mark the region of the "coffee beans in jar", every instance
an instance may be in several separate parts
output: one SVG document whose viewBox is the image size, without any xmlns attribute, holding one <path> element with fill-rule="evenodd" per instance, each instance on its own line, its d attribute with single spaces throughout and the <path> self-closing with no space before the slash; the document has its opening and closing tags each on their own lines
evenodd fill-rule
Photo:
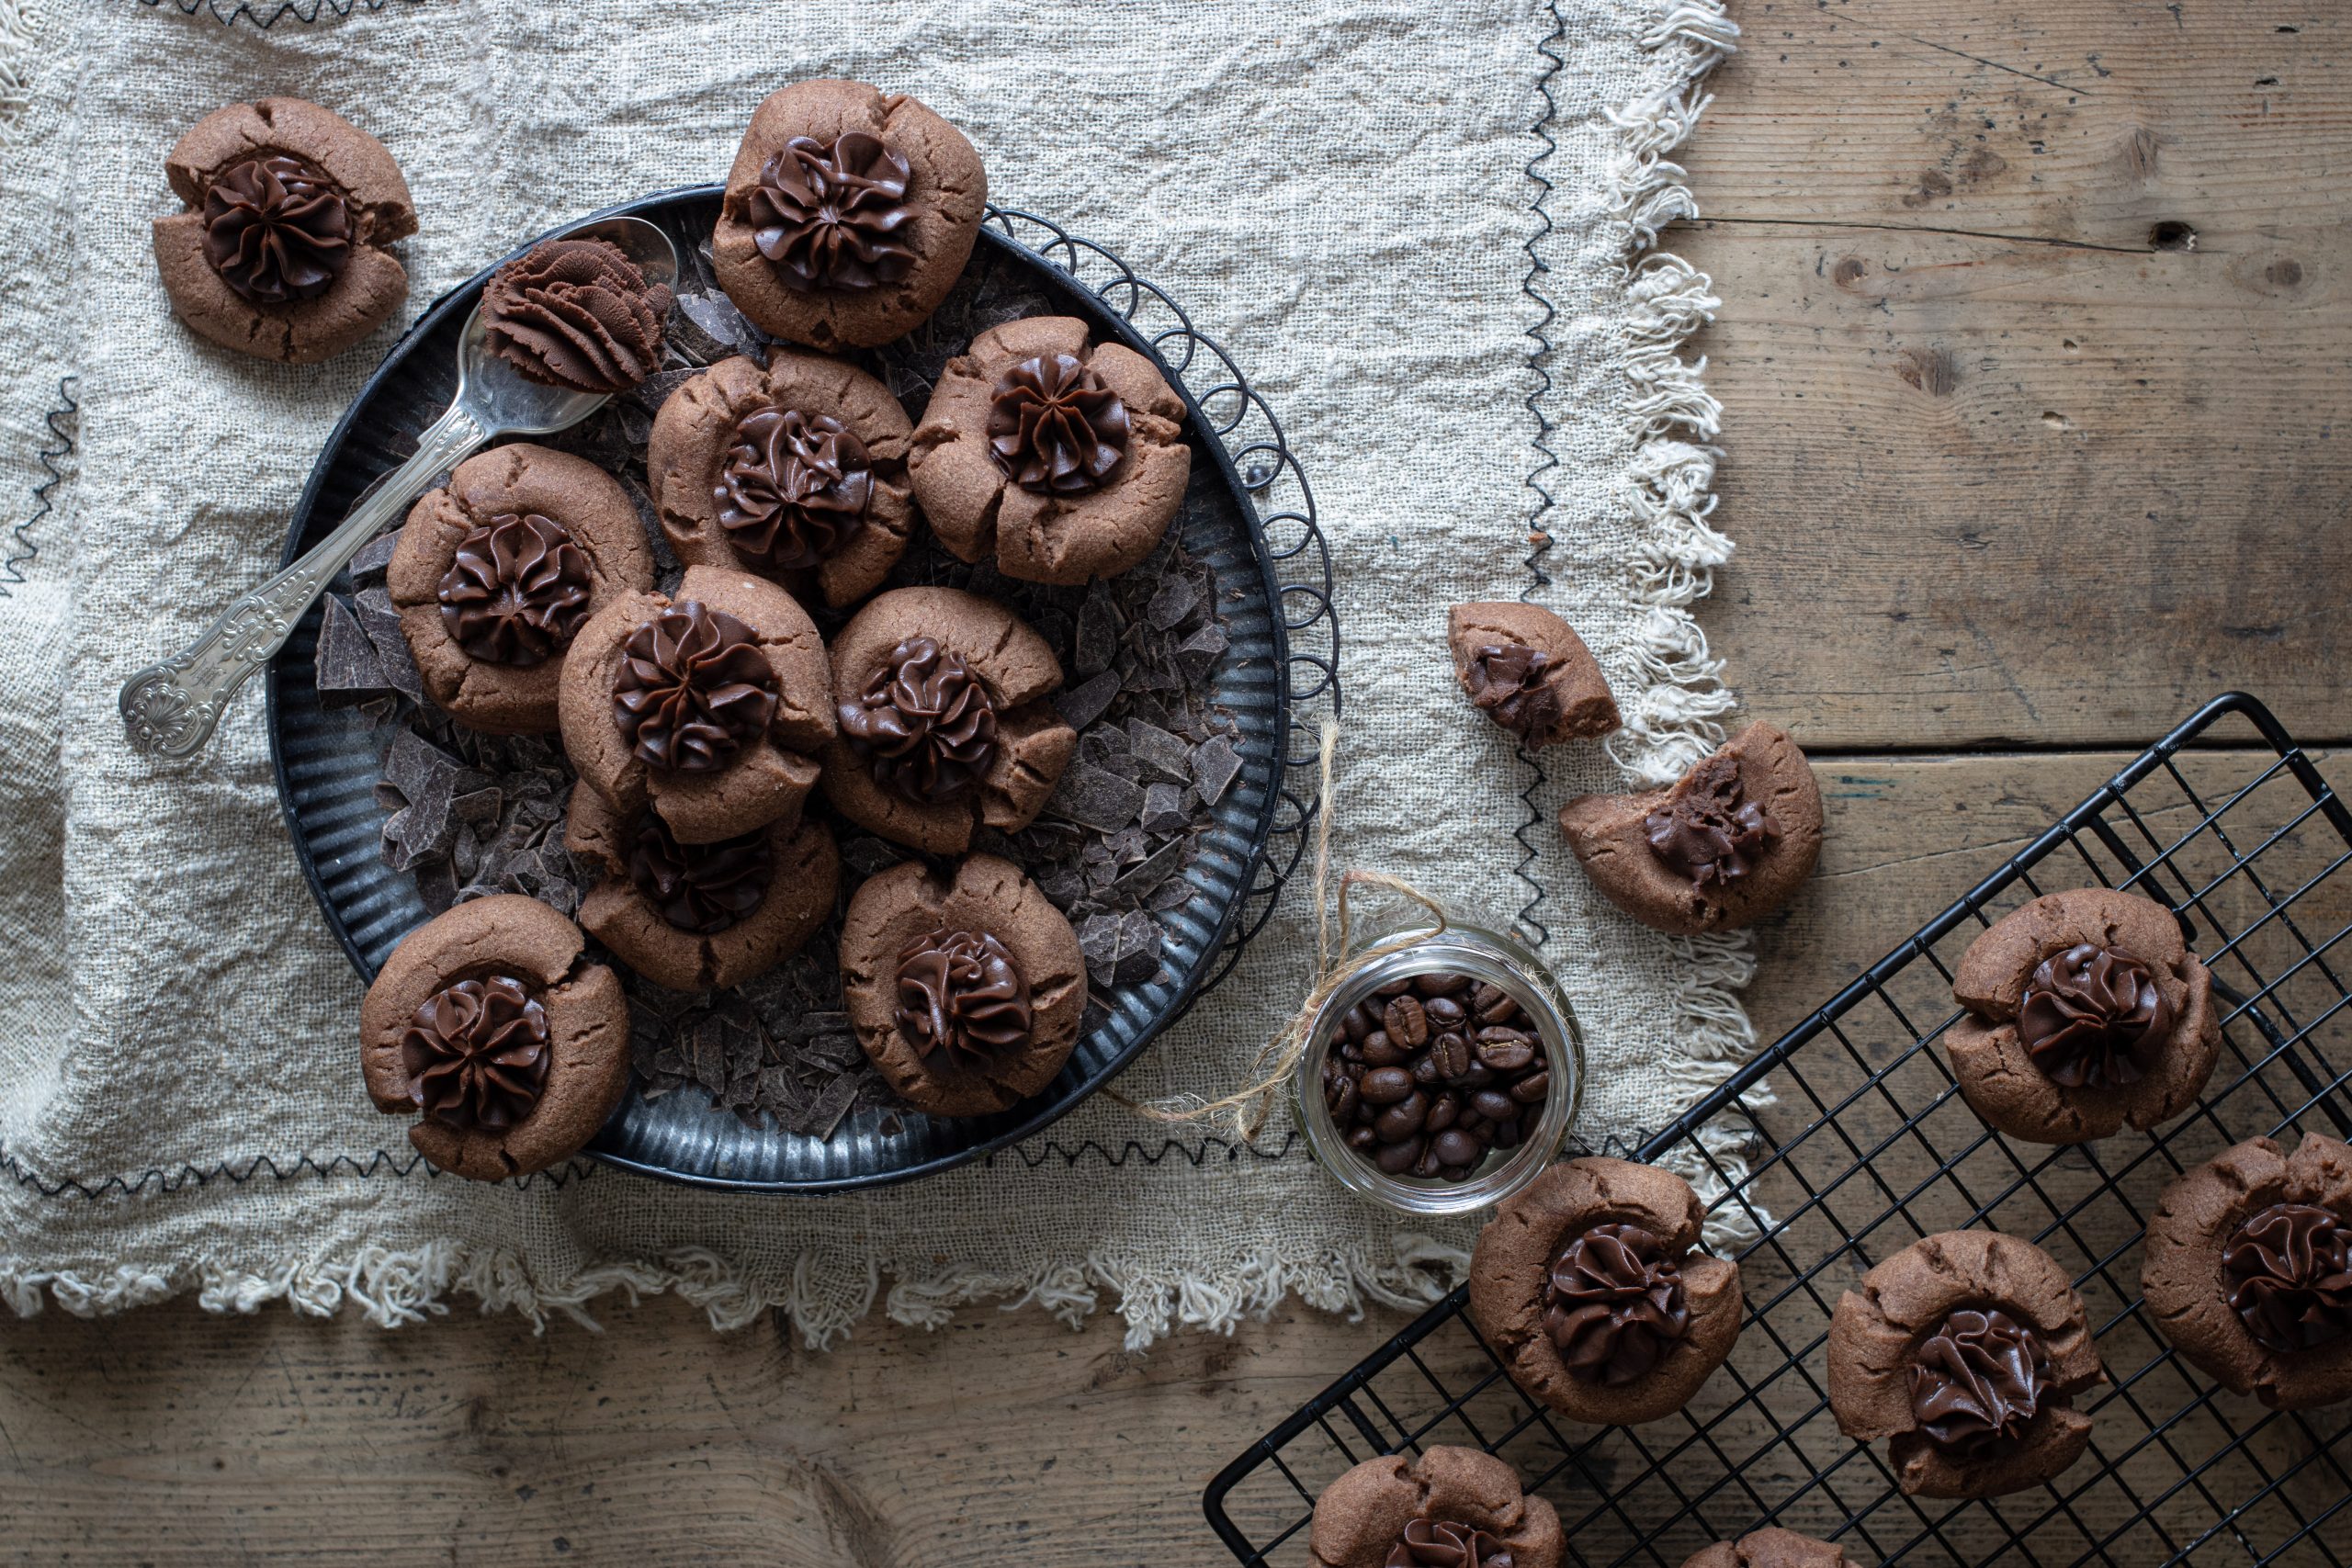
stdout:
<svg viewBox="0 0 2352 1568">
<path fill-rule="evenodd" d="M 1325 1055 L 1321 1080 L 1326 1104 L 1343 1141 L 1354 1154 L 1391 1176 L 1461 1181 L 1474 1174 L 1494 1152 L 1508 1152 L 1533 1134 L 1551 1085 L 1542 1039 L 1515 999 L 1501 987 L 1457 972 L 1442 970 L 1386 983 L 1343 1016 Z"/>
</svg>

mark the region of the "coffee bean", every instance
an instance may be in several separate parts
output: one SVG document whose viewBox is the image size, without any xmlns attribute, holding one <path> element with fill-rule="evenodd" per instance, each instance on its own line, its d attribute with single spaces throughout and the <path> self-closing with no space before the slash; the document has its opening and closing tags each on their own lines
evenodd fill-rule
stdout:
<svg viewBox="0 0 2352 1568">
<path fill-rule="evenodd" d="M 1485 1152 L 1476 1139 L 1455 1129 L 1439 1133 L 1430 1145 L 1430 1151 L 1442 1165 L 1464 1167 L 1475 1165 Z"/>
<path fill-rule="evenodd" d="M 1471 996 L 1471 1008 L 1474 1015 L 1481 1024 L 1498 1024 L 1508 1022 L 1519 1016 L 1519 1006 L 1507 991 L 1490 983 L 1480 983 Z"/>
<path fill-rule="evenodd" d="M 1343 1077 L 1327 1089 L 1327 1102 L 1330 1115 L 1343 1126 L 1353 1117 L 1359 1102 L 1360 1089 L 1356 1082 Z"/>
<path fill-rule="evenodd" d="M 1402 1068 L 1391 1066 L 1374 1068 L 1365 1074 L 1358 1087 L 1363 1100 L 1375 1106 L 1388 1106 L 1403 1100 L 1414 1094 L 1415 1089 L 1411 1075 Z"/>
<path fill-rule="evenodd" d="M 1513 1030 L 1491 1027 L 1480 1030 L 1476 1044 L 1477 1059 L 1497 1073 L 1509 1074 L 1520 1072 L 1535 1060 L 1534 1044 L 1527 1036 Z"/>
<path fill-rule="evenodd" d="M 1450 1032 L 1439 1035 L 1430 1047 L 1429 1056 L 1440 1077 L 1449 1081 L 1460 1078 L 1474 1063 L 1470 1043 L 1459 1033 Z"/>
<path fill-rule="evenodd" d="M 1461 1102 L 1456 1096 L 1450 1094 L 1440 1094 L 1433 1099 L 1422 1130 L 1433 1134 L 1453 1125 L 1461 1111 Z"/>
<path fill-rule="evenodd" d="M 1374 996 L 1384 998 L 1389 998 L 1404 994 L 1411 989 L 1412 982 L 1411 978 L 1408 977 L 1385 984 L 1375 988 Z"/>
<path fill-rule="evenodd" d="M 1490 1089 L 1477 1091 L 1471 1101 L 1473 1109 L 1488 1121 L 1495 1122 L 1515 1119 L 1519 1108 L 1508 1094 Z"/>
<path fill-rule="evenodd" d="M 1416 998 L 1401 996 L 1391 1000 L 1384 1012 L 1384 1026 L 1393 1042 L 1417 1050 L 1428 1041 L 1430 1033 L 1429 1023 L 1422 1005 Z"/>
<path fill-rule="evenodd" d="M 1374 1031 L 1364 1039 L 1360 1053 L 1363 1060 L 1372 1066 L 1387 1066 L 1401 1064 L 1408 1060 L 1411 1053 L 1395 1043 L 1385 1031 Z"/>
<path fill-rule="evenodd" d="M 1425 1179 L 1436 1177 L 1442 1168 L 1442 1164 L 1432 1146 L 1426 1149 L 1412 1168 L 1411 1174 Z"/>
<path fill-rule="evenodd" d="M 1415 1061 L 1410 1072 L 1416 1083 L 1425 1087 L 1432 1087 L 1443 1080 L 1443 1075 L 1440 1065 L 1432 1054 L 1424 1054 Z"/>
<path fill-rule="evenodd" d="M 1508 1091 L 1510 1099 L 1521 1105 L 1536 1105 L 1541 1103 L 1548 1094 L 1550 1077 L 1548 1069 L 1539 1066 L 1512 1081 Z"/>
<path fill-rule="evenodd" d="M 1434 972 L 1415 976 L 1414 989 L 1424 998 L 1453 996 L 1468 989 L 1473 983 L 1469 976 L 1454 972 Z"/>
<path fill-rule="evenodd" d="M 1492 1146 L 1498 1150 L 1508 1150 L 1515 1147 L 1522 1141 L 1518 1122 L 1505 1121 L 1495 1124 L 1492 1130 Z"/>
<path fill-rule="evenodd" d="M 1483 1089 L 1496 1082 L 1498 1075 L 1484 1064 L 1476 1060 L 1474 1056 L 1463 1072 L 1455 1076 L 1454 1082 L 1460 1087 L 1471 1089 Z"/>
<path fill-rule="evenodd" d="M 1541 1118 L 1543 1108 L 1539 1106 L 1532 1106 L 1523 1110 L 1518 1122 L 1518 1126 L 1522 1139 L 1533 1137 Z"/>
<path fill-rule="evenodd" d="M 1403 1142 L 1390 1143 L 1379 1147 L 1374 1157 L 1380 1169 L 1390 1175 L 1404 1175 L 1421 1158 L 1424 1152 L 1424 1141 L 1417 1135 Z"/>
<path fill-rule="evenodd" d="M 1376 1115 L 1374 1125 L 1385 1141 L 1396 1142 L 1414 1136 L 1421 1131 L 1429 1110 L 1428 1097 L 1417 1091 L 1407 1099 L 1389 1105 Z"/>
<path fill-rule="evenodd" d="M 1377 1133 L 1370 1125 L 1358 1125 L 1348 1130 L 1344 1140 L 1350 1147 L 1361 1153 L 1366 1153 L 1379 1146 Z"/>
<path fill-rule="evenodd" d="M 1350 1042 L 1360 1043 L 1376 1025 L 1375 1020 L 1367 1016 L 1364 1009 L 1358 1007 L 1348 1011 L 1340 1020 L 1340 1030 Z"/>
<path fill-rule="evenodd" d="M 1423 1005 L 1424 1011 L 1433 1031 L 1442 1032 L 1457 1029 L 1467 1020 L 1468 1014 L 1458 1000 L 1451 997 L 1441 996 L 1426 1000 Z"/>
</svg>

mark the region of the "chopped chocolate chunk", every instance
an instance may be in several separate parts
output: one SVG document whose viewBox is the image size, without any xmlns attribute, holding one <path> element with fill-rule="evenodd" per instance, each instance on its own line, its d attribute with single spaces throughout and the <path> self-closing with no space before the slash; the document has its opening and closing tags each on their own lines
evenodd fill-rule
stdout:
<svg viewBox="0 0 2352 1568">
<path fill-rule="evenodd" d="M 1084 731 L 1103 715 L 1119 694 L 1122 681 L 1116 671 L 1106 670 L 1054 697 L 1054 705 L 1063 720 L 1074 729 Z"/>
<path fill-rule="evenodd" d="M 380 577 L 387 570 L 401 536 L 401 531 L 396 528 L 379 535 L 362 547 L 346 564 L 345 570 L 355 581 L 370 577 Z"/>
<path fill-rule="evenodd" d="M 1141 768 L 1141 776 L 1180 784 L 1192 782 L 1191 760 L 1192 749 L 1182 739 L 1160 728 L 1138 718 L 1129 718 L 1125 731 Z"/>
<path fill-rule="evenodd" d="M 1193 633 L 1175 649 L 1175 660 L 1189 679 L 1197 682 L 1206 677 L 1230 645 L 1226 632 L 1216 626 L 1205 626 Z"/>
<path fill-rule="evenodd" d="M 322 703 L 329 706 L 348 705 L 393 690 L 372 639 L 368 637 L 345 601 L 331 592 L 322 599 L 321 625 L 316 649 L 314 681 Z"/>
<path fill-rule="evenodd" d="M 1118 629 L 1107 583 L 1100 579 L 1090 585 L 1079 613 L 1071 661 L 1078 675 L 1091 676 L 1110 668 L 1118 645 Z"/>
<path fill-rule="evenodd" d="M 1138 984 L 1152 979 L 1161 968 L 1162 933 L 1159 924 L 1146 912 L 1135 909 L 1119 918 L 1115 950 L 1114 977 L 1119 984 Z"/>
<path fill-rule="evenodd" d="M 353 597 L 352 606 L 356 619 L 377 650 L 384 676 L 390 686 L 413 703 L 424 703 L 423 682 L 401 626 L 400 617 L 384 587 L 377 586 L 361 591 Z"/>
<path fill-rule="evenodd" d="M 1194 751 L 1192 763 L 1193 780 L 1204 802 L 1213 807 L 1221 799 L 1241 769 L 1241 761 L 1229 737 L 1218 734 L 1204 742 Z"/>
<path fill-rule="evenodd" d="M 1188 823 L 1182 807 L 1182 792 L 1174 784 L 1156 783 L 1147 786 L 1141 814 L 1141 823 L 1144 829 L 1156 834 L 1180 834 Z"/>
<path fill-rule="evenodd" d="M 1170 877 L 1183 867 L 1195 849 L 1190 838 L 1178 838 L 1169 841 L 1136 865 L 1121 874 L 1107 888 L 1105 895 L 1113 903 L 1150 905 L 1149 897 Z"/>
<path fill-rule="evenodd" d="M 1162 583 L 1147 606 L 1146 618 L 1152 627 L 1165 631 L 1176 627 L 1191 617 L 1203 600 L 1199 586 L 1181 576 L 1170 575 Z"/>
<path fill-rule="evenodd" d="M 1106 832 L 1114 831 L 1133 821 L 1144 804 L 1144 791 L 1138 784 L 1080 760 L 1069 764 L 1045 812 Z"/>
</svg>

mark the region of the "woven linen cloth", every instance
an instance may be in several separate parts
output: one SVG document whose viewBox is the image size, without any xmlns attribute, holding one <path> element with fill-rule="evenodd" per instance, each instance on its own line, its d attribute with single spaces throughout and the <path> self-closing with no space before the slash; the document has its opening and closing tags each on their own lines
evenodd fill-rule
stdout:
<svg viewBox="0 0 2352 1568">
<path fill-rule="evenodd" d="M 820 1345 L 878 1303 L 899 1321 L 934 1325 L 961 1302 L 1033 1301 L 1070 1319 L 1110 1306 L 1138 1346 L 1179 1324 L 1225 1327 L 1294 1293 L 1329 1310 L 1429 1300 L 1458 1279 L 1475 1227 L 1403 1224 L 1329 1181 L 1278 1111 L 1255 1149 L 1148 1121 L 1101 1096 L 1020 1149 L 910 1187 L 810 1201 L 719 1196 L 642 1180 L 583 1160 L 528 1182 L 484 1186 L 434 1173 L 362 1094 L 355 1028 L 362 987 L 319 915 L 281 823 L 254 681 L 198 759 L 159 765 L 127 749 L 117 688 L 275 568 L 292 505 L 329 430 L 407 319 L 522 237 L 641 192 L 721 178 L 754 105 L 797 77 L 853 76 L 918 96 L 970 134 L 1000 203 L 1041 213 L 1120 254 L 1227 346 L 1287 427 L 1333 550 L 1345 695 L 1334 861 L 1403 875 L 1478 920 L 1540 930 L 1589 1035 L 1583 1146 L 1625 1150 L 1723 1078 L 1751 1044 L 1734 991 L 1748 963 L 1738 942 L 1678 942 L 1641 930 L 1590 894 L 1550 819 L 1567 795 L 1668 776 L 1713 740 L 1729 701 L 1688 612 L 1729 545 L 1707 525 L 1715 411 L 1679 345 L 1713 306 L 1704 277 L 1652 248 L 1657 226 L 1690 209 L 1669 153 L 1704 106 L 1698 84 L 1734 36 L 1714 1 L 1131 0 L 1044 4 L 392 0 L 379 6 L 0 0 L 0 125 L 8 221 L 0 236 L 0 484 L 11 536 L 0 635 L 0 1291 L 17 1310 L 108 1311 L 194 1291 L 210 1309 L 355 1307 L 384 1324 L 417 1321 L 457 1302 L 583 1316 L 602 1292 L 681 1291 L 726 1327 L 781 1306 Z M 150 249 L 166 148 L 206 110 L 272 93 L 322 102 L 381 138 L 407 173 L 420 214 L 406 309 L 361 347 L 321 367 L 267 365 L 202 342 L 172 319 Z M 1524 759 L 1455 690 L 1443 642 L 1450 602 L 1528 595 L 1566 614 L 1593 647 L 1628 714 L 1623 735 Z M 1138 1099 L 1229 1088 L 1311 980 L 1312 909 L 1297 883 L 1237 971 L 1120 1080 Z"/>
</svg>

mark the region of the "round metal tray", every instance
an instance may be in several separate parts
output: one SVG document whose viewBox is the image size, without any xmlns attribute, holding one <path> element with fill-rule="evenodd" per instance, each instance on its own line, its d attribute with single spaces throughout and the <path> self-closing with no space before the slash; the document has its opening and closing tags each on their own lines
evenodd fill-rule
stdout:
<svg viewBox="0 0 2352 1568">
<path fill-rule="evenodd" d="M 826 1141 L 742 1122 L 690 1087 L 649 1103 L 631 1092 L 586 1152 L 617 1167 L 688 1183 L 738 1190 L 820 1193 L 882 1185 L 965 1164 L 1040 1131 L 1109 1079 L 1228 967 L 1239 945 L 1263 922 L 1286 873 L 1297 863 L 1313 807 L 1309 742 L 1296 705 L 1339 702 L 1328 552 L 1315 525 L 1311 498 L 1272 417 L 1220 349 L 1193 332 L 1173 302 L 1104 251 L 1028 215 L 992 209 L 965 276 L 980 286 L 1025 288 L 1088 322 L 1097 335 L 1153 355 L 1187 405 L 1193 476 L 1177 526 L 1186 550 L 1211 567 L 1230 646 L 1213 675 L 1212 700 L 1232 715 L 1244 767 L 1215 811 L 1190 871 L 1191 898 L 1161 919 L 1165 964 L 1158 979 L 1095 993 L 1110 1010 L 1044 1092 L 995 1117 L 941 1120 L 906 1110 L 853 1115 Z M 294 845 L 328 922 L 363 977 L 370 978 L 401 938 L 429 917 L 412 879 L 389 868 L 378 850 L 384 813 L 372 797 L 387 732 L 321 702 L 313 680 L 319 608 L 311 609 L 268 670 L 266 721 L 281 799 Z M 369 483 L 401 461 L 453 394 L 455 343 L 493 265 L 434 304 L 394 348 L 332 433 L 294 513 L 284 556 L 289 561 L 329 532 Z M 610 209 L 661 223 L 688 254 L 706 243 L 717 213 L 718 186 L 659 193 Z"/>
</svg>

